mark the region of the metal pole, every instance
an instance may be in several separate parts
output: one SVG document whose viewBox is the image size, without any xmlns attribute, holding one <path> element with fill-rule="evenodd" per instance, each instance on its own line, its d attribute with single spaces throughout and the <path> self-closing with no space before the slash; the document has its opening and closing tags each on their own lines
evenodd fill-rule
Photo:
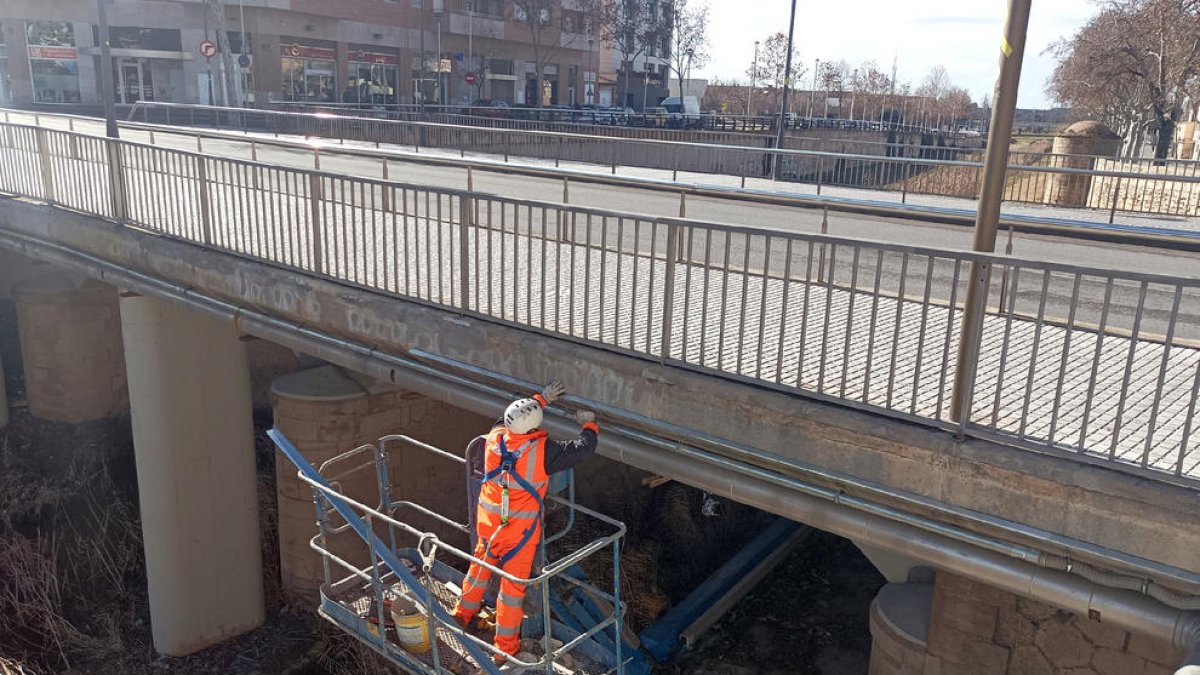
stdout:
<svg viewBox="0 0 1200 675">
<path fill-rule="evenodd" d="M 425 113 L 425 97 L 424 93 L 426 66 L 427 60 L 425 41 L 426 21 L 426 5 L 425 0 L 421 0 L 420 5 L 421 16 L 420 25 L 420 66 L 418 76 L 418 82 L 416 93 L 418 100 L 420 113 Z M 419 134 L 421 130 L 418 128 L 417 133 Z"/>
<path fill-rule="evenodd" d="M 973 250 L 990 253 L 995 250 L 1001 203 L 1003 196 L 1011 136 L 1031 5 L 1031 0 L 1010 0 L 1007 19 L 1001 46 L 1001 72 L 996 86 L 984 168 L 983 184 L 977 212 Z M 974 261 L 971 265 L 957 357 L 951 416 L 961 430 L 969 420 L 971 398 L 981 346 L 991 266 L 987 262 Z"/>
<path fill-rule="evenodd" d="M 789 93 L 791 86 L 791 77 L 795 22 L 797 6 L 797 0 L 792 0 L 791 7 L 791 18 L 790 18 L 782 102 L 777 132 L 776 149 L 780 151 L 783 147 L 784 133 Z M 781 157 L 777 153 L 775 157 L 773 178 L 778 181 L 780 176 Z"/>
<path fill-rule="evenodd" d="M 814 115 L 815 101 L 815 92 L 817 85 L 817 74 L 819 70 L 819 65 L 820 61 L 818 57 L 814 63 L 813 84 L 810 93 L 810 101 L 808 113 L 808 117 L 811 119 Z"/>
<path fill-rule="evenodd" d="M 106 123 L 106 135 L 111 138 L 119 138 L 118 126 L 115 117 L 115 99 L 113 66 L 109 41 L 109 32 L 106 5 L 109 0 L 97 0 L 97 12 L 101 62 L 99 92 L 101 97 Z"/>
<path fill-rule="evenodd" d="M 755 40 L 754 47 L 754 59 L 752 64 L 750 84 L 748 87 L 747 93 L 746 116 L 749 117 L 751 113 L 751 104 L 753 91 L 756 81 L 758 59 L 760 42 Z"/>
</svg>

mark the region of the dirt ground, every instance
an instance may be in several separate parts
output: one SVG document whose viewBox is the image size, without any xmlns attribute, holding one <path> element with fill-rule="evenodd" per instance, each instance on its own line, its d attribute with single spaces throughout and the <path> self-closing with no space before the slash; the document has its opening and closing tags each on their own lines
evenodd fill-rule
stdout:
<svg viewBox="0 0 1200 675">
<path fill-rule="evenodd" d="M 659 668 L 660 673 L 703 675 L 783 675 L 792 673 L 810 675 L 866 675 L 871 643 L 867 622 L 868 607 L 884 580 L 851 541 L 819 531 L 814 533 L 792 555 L 702 638 L 695 649 L 677 658 L 676 663 Z"/>
</svg>

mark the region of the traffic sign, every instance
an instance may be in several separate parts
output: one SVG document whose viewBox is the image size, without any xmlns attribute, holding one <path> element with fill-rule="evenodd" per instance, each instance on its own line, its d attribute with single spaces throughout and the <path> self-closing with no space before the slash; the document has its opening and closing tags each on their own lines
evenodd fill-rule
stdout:
<svg viewBox="0 0 1200 675">
<path fill-rule="evenodd" d="M 241 54 L 238 58 L 238 63 L 240 67 L 245 68 L 250 66 L 251 61 L 249 55 L 245 54 Z"/>
<path fill-rule="evenodd" d="M 474 85 L 476 82 L 476 75 L 472 72 L 468 72 L 465 76 L 465 80 L 468 85 Z"/>
<path fill-rule="evenodd" d="M 211 58 L 217 54 L 217 45 L 213 42 L 209 40 L 202 40 L 199 45 L 199 53 L 206 58 Z"/>
</svg>

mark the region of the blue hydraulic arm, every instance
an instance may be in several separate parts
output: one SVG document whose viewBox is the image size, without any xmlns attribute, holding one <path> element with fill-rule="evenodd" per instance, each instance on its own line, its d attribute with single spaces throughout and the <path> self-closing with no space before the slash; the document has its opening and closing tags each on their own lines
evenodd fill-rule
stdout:
<svg viewBox="0 0 1200 675">
<path fill-rule="evenodd" d="M 435 600 L 431 598 L 422 584 L 413 576 L 389 547 L 375 535 L 373 531 L 337 493 L 316 469 L 280 431 L 273 428 L 266 433 L 305 477 L 324 488 L 322 495 L 345 520 L 358 535 L 369 545 L 380 559 L 413 594 L 415 598 L 435 616 L 440 623 L 452 628 L 456 626 L 450 614 Z M 468 654 L 488 675 L 500 675 L 500 671 L 490 657 L 469 640 L 462 638 L 461 643 Z"/>
</svg>

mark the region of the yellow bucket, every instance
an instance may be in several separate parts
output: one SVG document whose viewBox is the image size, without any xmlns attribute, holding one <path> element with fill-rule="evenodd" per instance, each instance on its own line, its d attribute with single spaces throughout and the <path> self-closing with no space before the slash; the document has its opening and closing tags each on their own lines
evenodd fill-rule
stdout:
<svg viewBox="0 0 1200 675">
<path fill-rule="evenodd" d="M 431 650 L 431 644 L 428 617 L 409 598 L 397 597 L 391 602 L 391 613 L 400 646 L 411 653 L 416 654 L 422 654 Z"/>
</svg>

